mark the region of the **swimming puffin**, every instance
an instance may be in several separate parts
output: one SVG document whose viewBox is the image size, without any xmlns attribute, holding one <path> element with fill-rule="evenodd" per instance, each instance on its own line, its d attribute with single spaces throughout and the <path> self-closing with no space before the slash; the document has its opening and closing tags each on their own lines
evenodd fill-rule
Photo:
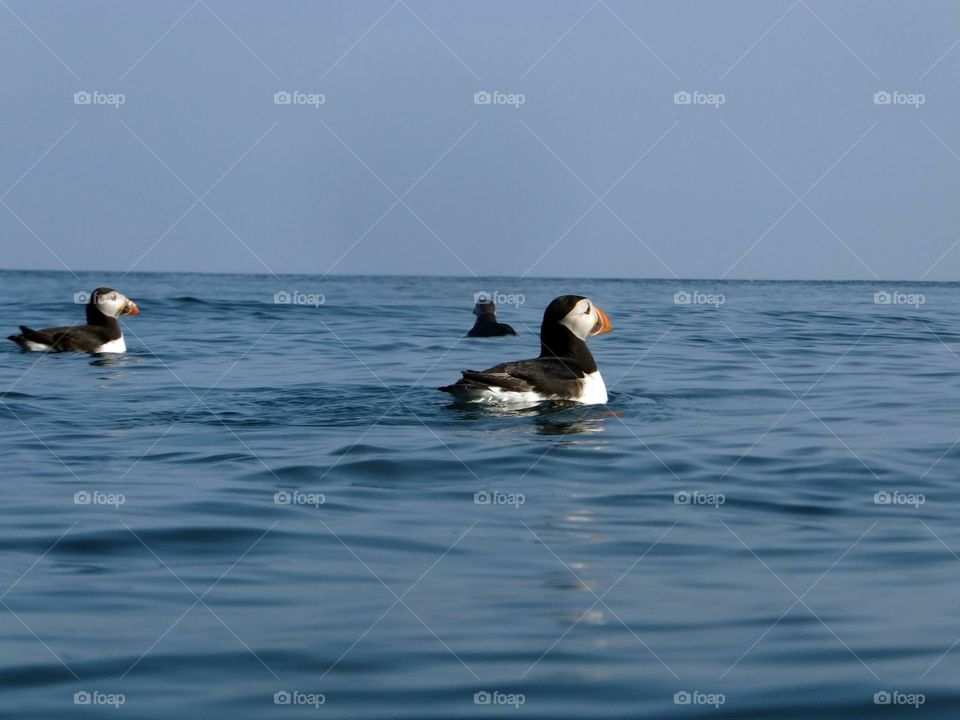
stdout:
<svg viewBox="0 0 960 720">
<path fill-rule="evenodd" d="M 127 350 L 117 317 L 121 315 L 139 315 L 140 311 L 135 302 L 112 288 L 99 288 L 94 290 L 86 307 L 87 324 L 36 330 L 20 325 L 21 335 L 9 335 L 8 339 L 16 343 L 25 351 L 108 353 L 122 353 Z"/>
<path fill-rule="evenodd" d="M 481 372 L 469 370 L 462 372 L 463 377 L 454 384 L 439 388 L 463 402 L 536 402 L 546 400 L 565 400 L 585 404 L 599 404 L 607 402 L 607 393 L 605 385 L 585 341 L 587 337 L 608 333 L 613 329 L 608 316 L 587 297 L 567 295 L 554 299 L 545 310 L 540 332 L 541 350 L 540 357 L 497 365 Z"/>
<path fill-rule="evenodd" d="M 491 300 L 481 299 L 476 303 L 473 313 L 477 318 L 475 324 L 467 334 L 467 337 L 482 337 L 517 336 L 516 331 L 509 325 L 497 322 L 496 315 L 496 306 Z"/>
</svg>

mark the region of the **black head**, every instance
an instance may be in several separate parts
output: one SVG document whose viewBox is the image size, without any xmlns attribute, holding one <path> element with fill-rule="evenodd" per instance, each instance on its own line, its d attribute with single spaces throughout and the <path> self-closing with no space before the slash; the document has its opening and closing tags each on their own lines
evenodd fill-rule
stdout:
<svg viewBox="0 0 960 720">
<path fill-rule="evenodd" d="M 113 293 L 117 293 L 117 291 L 111 288 L 105 287 L 101 287 L 94 290 L 91 294 L 89 304 L 92 305 L 97 305 L 100 301 L 100 300 Z"/>
<path fill-rule="evenodd" d="M 135 302 L 116 290 L 106 287 L 101 287 L 96 289 L 91 293 L 89 303 L 86 307 L 87 324 L 101 324 L 107 320 L 113 320 L 122 315 L 139 315 L 140 311 Z"/>
<path fill-rule="evenodd" d="M 543 320 L 543 324 L 552 323 L 560 323 L 573 309 L 580 301 L 588 299 L 582 296 L 570 295 L 564 295 L 556 298 L 548 305 L 544 312 Z"/>
<path fill-rule="evenodd" d="M 592 365 L 593 361 L 584 341 L 590 336 L 608 333 L 613 328 L 606 314 L 589 299 L 583 296 L 565 295 L 554 299 L 545 310 L 541 330 L 541 357 L 569 357 L 580 358 Z"/>
<path fill-rule="evenodd" d="M 492 301 L 486 300 L 482 300 L 477 302 L 472 313 L 478 317 L 486 315 L 496 316 L 496 306 Z"/>
</svg>

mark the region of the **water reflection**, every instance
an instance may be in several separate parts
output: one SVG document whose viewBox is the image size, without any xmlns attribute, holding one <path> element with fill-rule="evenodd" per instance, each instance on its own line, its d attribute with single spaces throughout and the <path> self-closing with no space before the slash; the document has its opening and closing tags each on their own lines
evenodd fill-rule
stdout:
<svg viewBox="0 0 960 720">
<path fill-rule="evenodd" d="M 123 354 L 109 353 L 94 355 L 90 363 L 91 366 L 120 366 L 132 364 L 133 359 L 129 356 Z"/>
<path fill-rule="evenodd" d="M 532 418 L 535 432 L 542 435 L 568 435 L 601 433 L 605 431 L 608 419 L 623 416 L 623 412 L 610 410 L 605 405 L 595 405 L 587 406 L 576 403 L 563 401 L 547 401 L 525 405 L 451 404 L 446 406 L 457 411 L 463 420 L 480 420 L 492 416 L 511 418 Z"/>
<path fill-rule="evenodd" d="M 123 377 L 124 373 L 117 371 L 122 367 L 143 364 L 144 359 L 134 357 L 128 354 L 117 354 L 112 353 L 104 354 L 94 355 L 89 364 L 93 367 L 108 369 L 115 368 L 115 370 L 104 372 L 97 376 L 99 380 L 115 380 Z"/>
<path fill-rule="evenodd" d="M 621 412 L 605 411 L 578 415 L 573 414 L 561 417 L 543 416 L 535 417 L 534 424 L 537 433 L 544 435 L 573 435 L 578 434 L 601 433 L 605 431 L 608 418 L 622 416 Z"/>
<path fill-rule="evenodd" d="M 555 540 L 549 538 L 552 533 L 547 533 L 537 538 L 555 557 L 557 564 L 544 570 L 543 583 L 545 587 L 562 592 L 561 608 L 555 614 L 559 623 L 569 625 L 602 626 L 608 623 L 606 610 L 600 600 L 610 588 L 612 580 L 590 562 L 583 552 L 578 558 L 560 557 L 552 549 Z M 565 514 L 555 517 L 550 523 L 550 528 L 567 539 L 575 538 L 579 541 L 605 542 L 605 536 L 595 531 L 596 519 L 589 509 L 581 507 L 572 508 Z M 593 638 L 589 641 L 595 645 L 602 639 Z"/>
</svg>

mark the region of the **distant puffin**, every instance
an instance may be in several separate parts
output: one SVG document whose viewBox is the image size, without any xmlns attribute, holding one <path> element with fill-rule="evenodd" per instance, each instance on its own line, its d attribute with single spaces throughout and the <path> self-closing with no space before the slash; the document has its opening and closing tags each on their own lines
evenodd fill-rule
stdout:
<svg viewBox="0 0 960 720">
<path fill-rule="evenodd" d="M 121 315 L 139 315 L 140 311 L 135 302 L 111 288 L 99 288 L 94 290 L 86 307 L 87 324 L 81 325 L 34 330 L 25 326 L 19 326 L 22 334 L 9 336 L 8 339 L 16 343 L 25 351 L 108 353 L 122 353 L 127 350 L 117 317 Z"/>
<path fill-rule="evenodd" d="M 585 341 L 587 337 L 608 333 L 613 329 L 608 316 L 587 297 L 567 295 L 554 299 L 545 310 L 540 332 L 541 350 L 538 358 L 500 364 L 481 372 L 469 370 L 462 372 L 463 377 L 454 384 L 439 388 L 463 402 L 537 402 L 545 400 L 566 400 L 586 404 L 606 403 L 608 398 L 605 385 Z"/>
<path fill-rule="evenodd" d="M 516 331 L 509 325 L 497 322 L 496 315 L 496 307 L 494 303 L 487 299 L 482 298 L 476 303 L 473 313 L 477 318 L 475 324 L 467 334 L 467 337 L 482 337 L 517 336 Z"/>
</svg>

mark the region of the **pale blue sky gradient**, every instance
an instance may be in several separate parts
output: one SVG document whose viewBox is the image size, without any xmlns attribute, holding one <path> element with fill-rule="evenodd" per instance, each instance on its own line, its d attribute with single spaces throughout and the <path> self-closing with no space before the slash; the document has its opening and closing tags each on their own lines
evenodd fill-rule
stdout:
<svg viewBox="0 0 960 720">
<path fill-rule="evenodd" d="M 6 0 L 0 4 L 0 232 L 3 268 L 108 270 L 656 277 L 957 280 L 960 274 L 960 93 L 960 5 L 953 1 L 673 0 L 334 1 L 173 0 L 169 2 Z M 79 90 L 123 94 L 123 106 L 73 104 Z M 275 105 L 275 91 L 324 94 L 323 105 Z M 523 105 L 474 105 L 475 91 L 523 94 Z M 873 94 L 882 91 L 921 94 L 923 105 L 876 105 Z M 676 105 L 675 92 L 722 93 L 723 105 Z"/>
</svg>

